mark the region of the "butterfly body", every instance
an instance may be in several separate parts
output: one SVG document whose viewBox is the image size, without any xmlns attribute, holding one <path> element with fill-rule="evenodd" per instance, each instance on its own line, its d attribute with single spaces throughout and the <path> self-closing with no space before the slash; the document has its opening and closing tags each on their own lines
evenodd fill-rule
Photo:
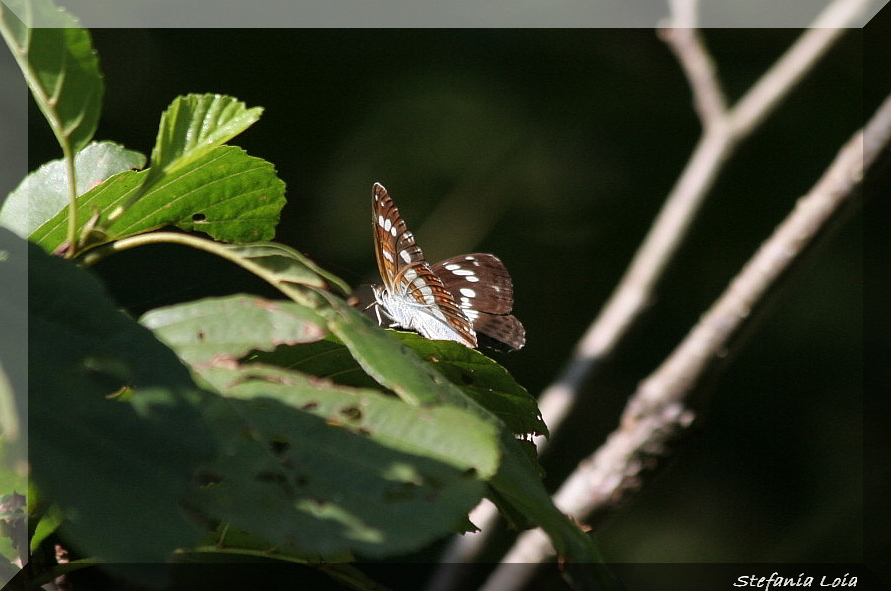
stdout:
<svg viewBox="0 0 891 591">
<path fill-rule="evenodd" d="M 453 328 L 448 322 L 444 314 L 435 306 L 419 303 L 412 298 L 407 291 L 400 293 L 392 293 L 388 290 L 376 285 L 374 289 L 376 300 L 391 320 L 391 326 L 404 328 L 415 331 L 430 339 L 451 340 L 475 347 L 477 343 Z"/>
<path fill-rule="evenodd" d="M 497 348 L 518 349 L 525 344 L 525 332 L 520 322 L 510 313 L 513 303 L 512 281 L 502 262 L 495 255 L 480 253 L 456 256 L 430 266 L 383 185 L 376 183 L 373 188 L 372 219 L 376 258 L 383 283 L 379 286 L 372 286 L 377 306 L 391 321 L 391 325 L 417 331 L 426 338 L 452 340 L 474 348 L 478 346 L 478 333 L 490 340 Z"/>
</svg>

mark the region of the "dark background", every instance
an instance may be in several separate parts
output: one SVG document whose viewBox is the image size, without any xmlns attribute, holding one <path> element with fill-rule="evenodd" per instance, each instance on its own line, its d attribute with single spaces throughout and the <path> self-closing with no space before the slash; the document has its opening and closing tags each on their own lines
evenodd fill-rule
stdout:
<svg viewBox="0 0 891 591">
<path fill-rule="evenodd" d="M 298 249 L 354 286 L 377 281 L 369 218 L 371 184 L 378 180 L 387 187 L 430 261 L 472 251 L 494 252 L 508 265 L 515 283 L 515 313 L 527 327 L 527 347 L 497 359 L 534 395 L 549 384 L 617 282 L 693 149 L 700 131 L 687 84 L 671 52 L 648 30 L 98 30 L 92 32 L 106 84 L 104 111 L 96 136 L 150 154 L 161 113 L 178 94 L 220 92 L 266 108 L 261 121 L 231 142 L 275 164 L 288 198 L 276 239 Z M 714 385 L 711 408 L 662 473 L 596 531 L 603 554 L 614 562 L 860 562 L 864 559 L 863 232 L 861 212 L 854 212 L 798 268 Z M 850 31 L 729 161 L 648 310 L 606 365 L 587 383 L 581 407 L 555 439 L 543 461 L 551 489 L 614 428 L 627 397 L 674 347 L 816 179 L 889 90 L 888 79 L 864 78 L 863 31 Z M 158 246 L 123 253 L 95 267 L 121 304 L 135 314 L 159 305 L 236 291 L 275 294 L 231 266 L 182 248 Z M 715 30 L 704 33 L 730 101 L 736 100 L 799 35 L 793 30 Z M 29 109 L 29 170 L 61 154 L 38 110 Z"/>
</svg>

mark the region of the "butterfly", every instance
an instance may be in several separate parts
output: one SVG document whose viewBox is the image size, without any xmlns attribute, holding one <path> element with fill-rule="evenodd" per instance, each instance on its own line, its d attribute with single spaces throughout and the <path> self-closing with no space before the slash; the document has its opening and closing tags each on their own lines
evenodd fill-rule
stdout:
<svg viewBox="0 0 891 591">
<path fill-rule="evenodd" d="M 372 216 L 374 247 L 382 285 L 372 285 L 380 324 L 380 311 L 389 319 L 389 326 L 413 330 L 430 339 L 452 340 L 475 349 L 482 343 L 497 350 L 517 350 L 525 345 L 525 328 L 511 313 L 513 305 L 513 290 L 511 278 L 503 263 L 492 254 L 478 253 L 456 256 L 432 265 L 427 262 L 413 235 L 407 228 L 389 194 L 381 184 L 375 183 L 373 187 Z"/>
</svg>

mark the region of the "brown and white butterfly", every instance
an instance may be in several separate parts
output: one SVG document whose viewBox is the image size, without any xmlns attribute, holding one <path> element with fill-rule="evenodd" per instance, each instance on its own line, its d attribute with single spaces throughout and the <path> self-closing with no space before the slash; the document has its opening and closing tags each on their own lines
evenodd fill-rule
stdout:
<svg viewBox="0 0 891 591">
<path fill-rule="evenodd" d="M 383 284 L 372 286 L 380 322 L 380 310 L 389 320 L 389 326 L 413 330 L 430 339 L 452 340 L 476 348 L 481 343 L 496 349 L 513 350 L 521 348 L 525 343 L 525 331 L 521 323 L 510 314 L 513 304 L 512 281 L 503 263 L 494 255 L 481 253 L 456 256 L 432 265 L 428 264 L 385 188 L 377 182 L 373 187 L 372 217 L 375 253 Z"/>
</svg>

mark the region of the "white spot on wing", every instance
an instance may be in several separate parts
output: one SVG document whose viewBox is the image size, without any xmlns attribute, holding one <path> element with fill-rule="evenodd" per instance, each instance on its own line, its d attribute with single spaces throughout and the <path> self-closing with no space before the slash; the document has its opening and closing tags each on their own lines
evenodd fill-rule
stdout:
<svg viewBox="0 0 891 591">
<path fill-rule="evenodd" d="M 391 235 L 395 237 L 397 235 L 397 231 L 396 226 L 392 226 L 390 229 L 390 231 Z"/>
<path fill-rule="evenodd" d="M 474 275 L 471 275 L 466 278 L 466 281 L 473 283 L 479 281 L 479 277 L 478 277 Z"/>
<path fill-rule="evenodd" d="M 464 296 L 468 298 L 472 298 L 476 296 L 476 291 L 470 288 L 463 288 L 463 287 L 459 290 L 463 297 Z"/>
<path fill-rule="evenodd" d="M 460 264 L 451 263 L 444 266 L 445 270 L 453 271 L 461 268 Z"/>
<path fill-rule="evenodd" d="M 383 224 L 382 224 L 385 231 L 389 232 L 392 226 L 392 221 L 388 217 Z"/>
<path fill-rule="evenodd" d="M 383 215 L 379 215 L 378 218 L 378 225 L 382 227 L 384 226 L 385 222 Z"/>
<path fill-rule="evenodd" d="M 412 282 L 417 276 L 417 272 L 413 269 L 409 269 L 404 273 L 404 277 L 407 281 Z"/>
<path fill-rule="evenodd" d="M 458 269 L 453 271 L 454 274 L 460 276 L 474 276 L 475 272 L 471 270 L 463 269 Z"/>
<path fill-rule="evenodd" d="M 382 255 L 386 260 L 390 262 L 394 262 L 392 255 L 390 251 L 384 249 L 383 251 L 382 249 Z"/>
<path fill-rule="evenodd" d="M 411 257 L 408 251 L 404 249 L 399 253 L 400 258 L 407 263 L 411 263 Z"/>
</svg>

